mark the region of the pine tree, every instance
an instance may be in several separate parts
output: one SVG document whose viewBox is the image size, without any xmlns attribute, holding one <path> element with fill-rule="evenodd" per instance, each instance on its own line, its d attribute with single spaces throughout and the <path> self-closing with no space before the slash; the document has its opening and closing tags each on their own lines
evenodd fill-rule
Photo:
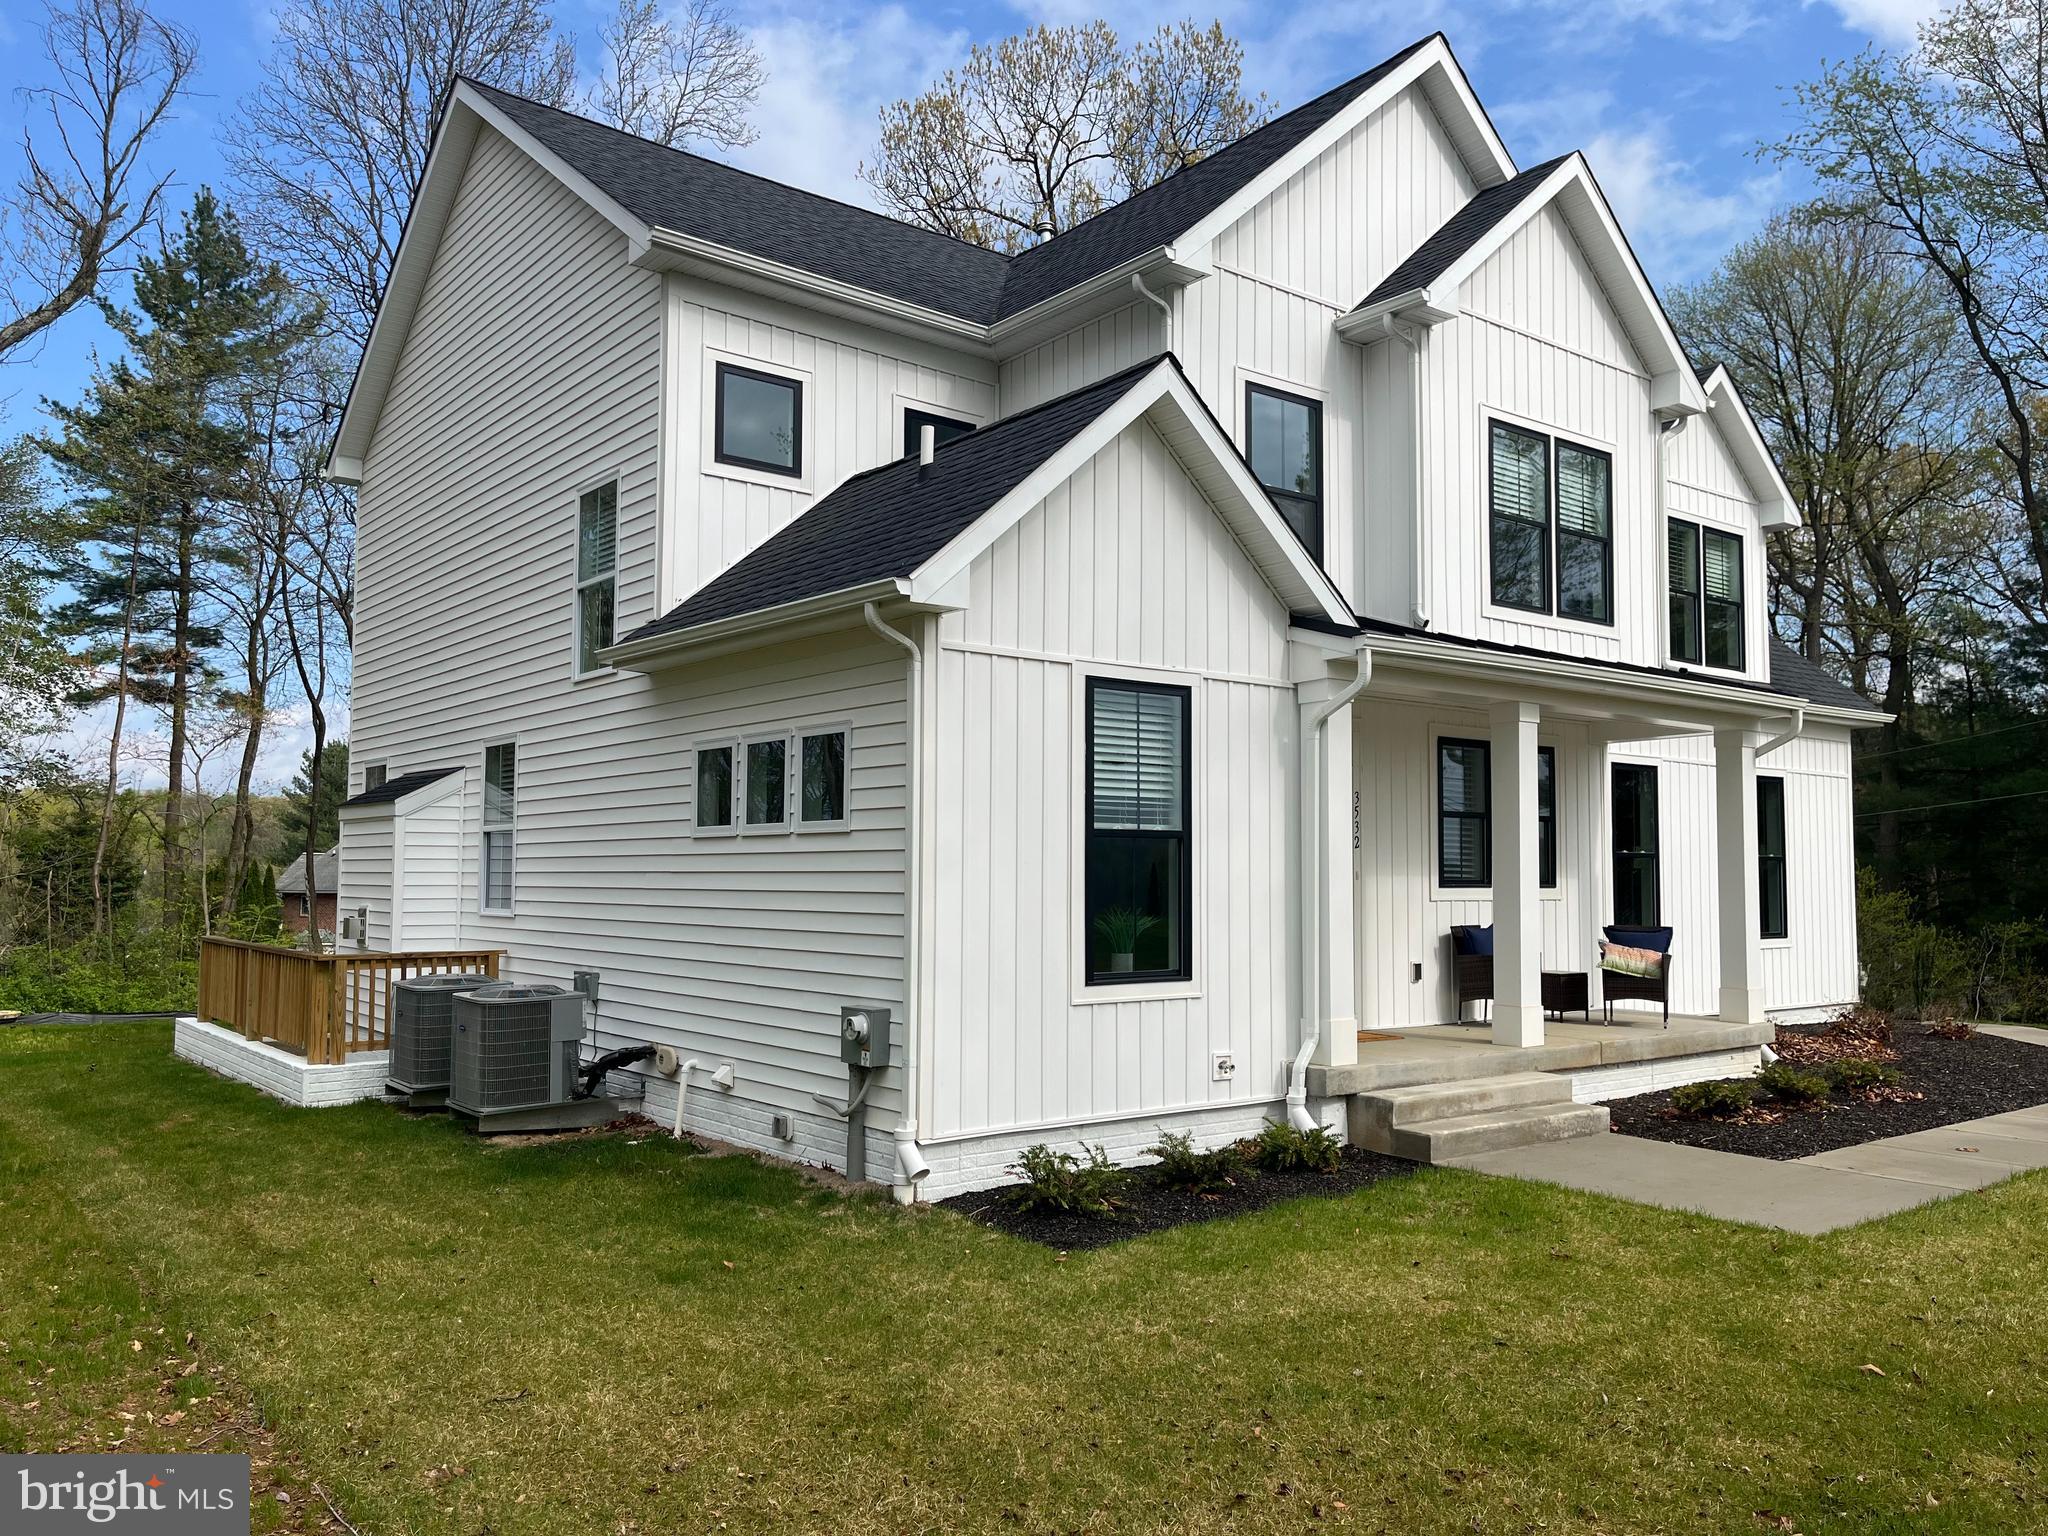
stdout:
<svg viewBox="0 0 2048 1536">
<path fill-rule="evenodd" d="M 74 702 L 115 701 L 115 740 L 109 755 L 110 793 L 127 701 L 131 698 L 162 711 L 170 728 L 164 832 L 164 910 L 180 910 L 186 858 L 183 824 L 188 722 L 194 702 L 213 679 L 206 653 L 220 638 L 207 598 L 209 583 L 229 577 L 246 555 L 226 534 L 222 505 L 243 490 L 254 445 L 235 401 L 247 380 L 272 368 L 310 333 L 315 318 L 276 271 L 249 252 L 230 213 L 202 188 L 176 236 L 138 264 L 131 310 L 104 305 L 108 322 L 125 343 L 126 355 L 98 370 L 85 400 L 75 406 L 45 402 L 61 433 L 43 444 L 87 521 L 91 546 L 66 575 L 77 596 L 58 615 L 104 672 Z"/>
<path fill-rule="evenodd" d="M 338 808 L 347 795 L 349 754 L 346 740 L 323 745 L 320 763 L 317 836 L 312 840 L 315 851 L 324 851 L 338 842 Z M 286 804 L 278 819 L 279 854 L 286 863 L 303 858 L 307 845 L 307 816 L 311 787 L 312 753 L 308 751 L 285 795 Z"/>
</svg>

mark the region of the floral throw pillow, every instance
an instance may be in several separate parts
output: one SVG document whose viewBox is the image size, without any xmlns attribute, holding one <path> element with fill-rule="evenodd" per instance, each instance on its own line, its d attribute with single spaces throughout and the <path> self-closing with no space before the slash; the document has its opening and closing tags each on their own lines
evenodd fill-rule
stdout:
<svg viewBox="0 0 2048 1536">
<path fill-rule="evenodd" d="M 1667 956 L 1663 952 L 1602 941 L 1601 946 L 1601 969 L 1626 975 L 1654 979 L 1662 975 Z"/>
</svg>

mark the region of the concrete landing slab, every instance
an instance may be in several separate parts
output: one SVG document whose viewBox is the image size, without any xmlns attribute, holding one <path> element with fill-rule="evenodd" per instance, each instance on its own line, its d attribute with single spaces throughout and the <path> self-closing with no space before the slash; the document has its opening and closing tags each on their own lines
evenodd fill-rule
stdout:
<svg viewBox="0 0 2048 1536">
<path fill-rule="evenodd" d="M 1908 1209 L 1952 1191 L 1917 1182 L 1795 1162 L 1776 1162 L 1717 1151 L 1612 1134 L 1477 1155 L 1452 1164 L 1482 1173 L 1535 1180 L 1728 1220 L 1814 1235 Z"/>
</svg>

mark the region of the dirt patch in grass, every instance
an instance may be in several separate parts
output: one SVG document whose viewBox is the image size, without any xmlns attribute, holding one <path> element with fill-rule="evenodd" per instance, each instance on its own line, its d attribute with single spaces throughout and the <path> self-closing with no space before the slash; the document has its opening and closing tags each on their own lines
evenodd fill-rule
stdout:
<svg viewBox="0 0 2048 1536">
<path fill-rule="evenodd" d="M 965 1193 L 938 1203 L 988 1227 L 1062 1251 L 1088 1250 L 1174 1227 L 1246 1213 L 1297 1198 L 1346 1194 L 1386 1179 L 1414 1172 L 1416 1164 L 1347 1145 L 1335 1173 L 1271 1173 L 1248 1167 L 1233 1176 L 1232 1186 L 1211 1194 L 1195 1194 L 1165 1185 L 1152 1169 L 1137 1169 L 1117 1197 L 1116 1209 L 1107 1215 L 1019 1210 L 1008 1197 L 1009 1187 Z"/>
<path fill-rule="evenodd" d="M 1725 1120 L 1691 1119 L 1674 1113 L 1670 1091 L 1619 1100 L 1609 1105 L 1614 1132 L 1781 1161 L 2048 1103 L 2048 1047 L 1981 1034 L 1962 1040 L 1930 1036 L 1918 1024 L 1899 1025 L 1891 1043 L 1899 1084 L 1861 1099 L 1832 1095 L 1827 1103 L 1806 1110 L 1777 1105 L 1762 1098 L 1741 1117 Z M 1779 1030 L 1780 1054 L 1806 1067 L 1848 1055 L 1874 1056 L 1870 1050 L 1845 1050 L 1820 1027 Z"/>
</svg>

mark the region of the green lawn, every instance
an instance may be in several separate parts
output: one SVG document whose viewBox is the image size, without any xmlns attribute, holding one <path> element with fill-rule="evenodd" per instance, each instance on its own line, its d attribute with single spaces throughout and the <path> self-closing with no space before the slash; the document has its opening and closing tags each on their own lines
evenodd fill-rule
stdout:
<svg viewBox="0 0 2048 1536">
<path fill-rule="evenodd" d="M 1753 1531 L 2041 1529 L 2048 1427 L 2048 1179 L 2033 1177 L 1822 1239 L 1804 1239 L 1448 1170 L 1062 1259 L 942 1214 L 829 1195 L 751 1159 L 696 1156 L 661 1138 L 490 1148 L 437 1119 L 406 1120 L 380 1107 L 296 1112 L 172 1060 L 165 1024 L 0 1033 L 0 1450 L 77 1440 L 189 1333 L 209 1369 L 253 1400 L 280 1449 L 366 1533 L 769 1531 Z"/>
</svg>

